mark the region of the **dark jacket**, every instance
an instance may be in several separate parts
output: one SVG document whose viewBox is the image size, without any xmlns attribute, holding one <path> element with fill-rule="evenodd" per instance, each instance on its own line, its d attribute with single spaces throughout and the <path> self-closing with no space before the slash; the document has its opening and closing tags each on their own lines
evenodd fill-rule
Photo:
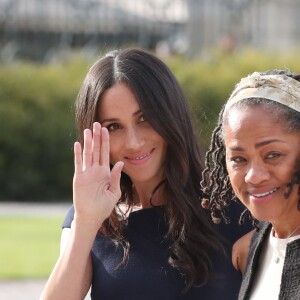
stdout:
<svg viewBox="0 0 300 300">
<path fill-rule="evenodd" d="M 300 300 L 300 238 L 291 242 L 287 245 L 286 254 L 283 269 L 279 296 L 278 300 Z M 263 244 L 267 239 L 269 234 L 272 227 L 270 223 L 262 222 L 259 227 L 259 231 L 254 233 L 251 242 L 249 254 L 245 273 L 244 274 L 242 283 L 239 295 L 239 300 L 245 300 L 249 299 L 252 286 L 258 269 L 259 259 L 263 248 Z"/>
</svg>

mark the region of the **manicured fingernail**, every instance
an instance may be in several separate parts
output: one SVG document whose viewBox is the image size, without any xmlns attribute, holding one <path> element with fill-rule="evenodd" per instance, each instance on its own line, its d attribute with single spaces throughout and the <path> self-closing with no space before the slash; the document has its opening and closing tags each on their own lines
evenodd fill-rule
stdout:
<svg viewBox="0 0 300 300">
<path fill-rule="evenodd" d="M 98 122 L 94 122 L 93 125 L 93 129 L 98 129 L 100 127 L 100 123 Z"/>
</svg>

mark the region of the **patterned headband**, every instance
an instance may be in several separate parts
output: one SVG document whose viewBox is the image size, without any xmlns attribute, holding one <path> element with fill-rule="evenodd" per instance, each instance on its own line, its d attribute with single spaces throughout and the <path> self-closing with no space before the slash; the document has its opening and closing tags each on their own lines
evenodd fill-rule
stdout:
<svg viewBox="0 0 300 300">
<path fill-rule="evenodd" d="M 242 79 L 239 84 L 235 88 L 225 106 L 225 111 L 235 103 L 242 100 L 250 98 L 262 98 L 278 102 L 291 108 L 299 112 L 300 112 L 300 82 L 292 78 L 285 75 L 262 75 L 255 71 L 254 73 Z"/>
</svg>

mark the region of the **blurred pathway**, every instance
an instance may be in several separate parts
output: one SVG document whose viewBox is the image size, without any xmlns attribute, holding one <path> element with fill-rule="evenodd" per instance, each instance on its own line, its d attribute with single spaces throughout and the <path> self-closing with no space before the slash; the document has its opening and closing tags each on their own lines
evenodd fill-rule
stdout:
<svg viewBox="0 0 300 300">
<path fill-rule="evenodd" d="M 43 289 L 46 283 L 46 280 L 0 280 L 0 299 L 3 300 L 38 300 Z"/>
<path fill-rule="evenodd" d="M 3 216 L 64 216 L 67 212 L 72 203 L 39 203 L 17 202 L 0 202 L 0 217 Z"/>
</svg>

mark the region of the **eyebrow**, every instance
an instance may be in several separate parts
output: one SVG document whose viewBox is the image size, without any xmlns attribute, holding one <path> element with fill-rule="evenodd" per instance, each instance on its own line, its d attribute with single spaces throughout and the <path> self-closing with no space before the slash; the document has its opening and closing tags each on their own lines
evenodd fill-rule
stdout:
<svg viewBox="0 0 300 300">
<path fill-rule="evenodd" d="M 258 149 L 259 148 L 275 142 L 284 143 L 283 141 L 276 139 L 270 139 L 272 140 L 263 141 L 255 144 L 255 149 Z M 237 151 L 244 151 L 244 148 L 239 146 L 235 146 L 237 147 L 230 147 L 230 150 Z"/>
<path fill-rule="evenodd" d="M 106 118 L 108 119 L 100 120 L 100 122 L 101 124 L 107 122 L 115 122 L 119 120 L 118 118 Z M 132 116 L 136 116 L 140 114 L 142 112 L 140 108 L 139 110 L 138 110 L 132 114 Z"/>
</svg>

